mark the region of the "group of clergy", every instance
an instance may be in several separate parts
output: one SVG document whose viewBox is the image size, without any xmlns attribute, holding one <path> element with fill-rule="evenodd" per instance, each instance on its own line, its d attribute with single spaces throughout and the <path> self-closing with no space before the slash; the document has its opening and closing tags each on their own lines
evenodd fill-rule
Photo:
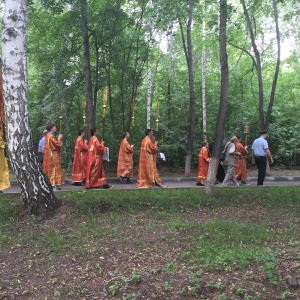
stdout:
<svg viewBox="0 0 300 300">
<path fill-rule="evenodd" d="M 95 128 L 90 130 L 91 138 L 88 144 L 84 139 L 85 134 L 82 130 L 78 132 L 78 137 L 75 144 L 74 157 L 72 171 L 72 183 L 75 185 L 79 185 L 85 182 L 85 186 L 87 189 L 92 188 L 101 188 L 108 189 L 112 187 L 106 183 L 106 177 L 103 165 L 103 156 L 107 149 L 103 140 L 99 141 L 98 138 L 99 131 Z M 137 185 L 140 188 L 147 188 L 156 186 L 163 187 L 159 175 L 156 164 L 156 155 L 158 151 L 158 142 L 154 140 L 153 131 L 154 130 L 148 129 L 145 132 L 145 137 L 142 141 L 140 152 L 139 166 L 138 170 Z M 130 136 L 129 132 L 125 131 L 120 146 L 118 158 L 117 173 L 118 179 L 123 183 L 132 184 L 131 178 L 133 177 L 133 159 L 134 145 L 131 145 L 128 140 Z"/>
<path fill-rule="evenodd" d="M 110 189 L 112 186 L 106 183 L 106 176 L 103 164 L 103 156 L 107 150 L 104 140 L 98 140 L 99 133 L 96 127 L 90 130 L 91 137 L 89 141 L 85 140 L 85 134 L 84 130 L 79 130 L 77 139 L 75 143 L 74 155 L 71 180 L 73 185 L 85 185 L 85 189 Z M 63 145 L 62 141 L 62 136 L 60 133 L 57 138 L 55 137 L 56 127 L 54 123 L 49 123 L 46 127 L 46 132 L 42 139 L 40 140 L 38 150 L 44 171 L 55 190 L 60 190 L 60 185 L 64 184 L 64 177 L 60 159 L 61 149 Z M 156 158 L 158 150 L 158 143 L 154 138 L 152 129 L 145 130 L 145 137 L 142 141 L 140 151 L 140 155 L 138 171 L 137 184 L 138 188 L 147 188 L 156 186 L 160 187 L 164 187 L 160 179 L 156 164 Z M 130 136 L 129 132 L 123 132 L 123 139 L 120 145 L 117 170 L 117 176 L 120 181 L 128 184 L 132 183 L 131 179 L 133 176 L 133 156 L 134 146 L 129 144 L 128 140 Z"/>
</svg>

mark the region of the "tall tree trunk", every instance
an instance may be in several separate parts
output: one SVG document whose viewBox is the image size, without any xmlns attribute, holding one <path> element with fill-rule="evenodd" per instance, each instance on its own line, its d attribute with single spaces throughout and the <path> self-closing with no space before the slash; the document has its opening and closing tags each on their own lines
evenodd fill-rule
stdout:
<svg viewBox="0 0 300 300">
<path fill-rule="evenodd" d="M 53 190 L 48 179 L 45 175 L 35 155 L 29 125 L 28 113 L 26 71 L 26 53 L 25 44 L 27 32 L 27 0 L 6 0 L 5 4 L 2 28 L 3 92 L 5 107 L 7 131 L 8 148 L 11 166 L 21 187 L 26 213 L 39 215 L 43 218 L 47 218 L 53 216 L 57 208 L 61 206 L 61 202 L 54 195 Z"/>
<path fill-rule="evenodd" d="M 194 83 L 193 66 L 192 43 L 191 30 L 192 26 L 193 14 L 193 8 L 194 0 L 189 0 L 189 11 L 187 27 L 187 50 L 185 44 L 182 24 L 183 23 L 179 22 L 182 36 L 184 49 L 187 63 L 188 67 L 189 85 L 189 99 L 190 97 L 189 106 L 189 119 L 188 134 L 187 153 L 185 163 L 185 176 L 189 176 L 191 169 L 191 162 L 193 150 L 193 146 L 195 126 L 195 104 Z"/>
<path fill-rule="evenodd" d="M 148 59 L 147 76 L 148 81 L 147 92 L 147 122 L 146 126 L 147 128 L 151 128 L 151 115 L 152 97 L 152 78 L 151 61 L 149 56 Z M 152 41 L 150 41 L 150 51 L 152 47 Z"/>
<path fill-rule="evenodd" d="M 88 133 L 91 128 L 97 127 L 96 126 L 95 114 L 96 110 L 96 104 L 93 100 L 92 81 L 91 75 L 90 58 L 90 50 L 88 30 L 87 13 L 87 4 L 86 0 L 81 0 L 81 11 L 82 31 L 83 37 L 84 59 L 84 68 L 86 84 L 87 109 L 88 123 Z"/>
<path fill-rule="evenodd" d="M 167 112 L 168 120 L 168 128 L 170 131 L 171 121 L 171 79 L 172 61 L 172 56 L 173 40 L 173 23 L 172 23 L 169 29 L 168 36 L 169 36 L 168 47 L 168 53 L 169 57 L 168 66 L 168 94 L 167 99 L 168 99 L 167 104 L 167 108 L 168 114 Z"/>
<path fill-rule="evenodd" d="M 148 57 L 148 63 L 147 76 L 148 80 L 147 93 L 147 123 L 146 127 L 149 128 L 151 128 L 151 117 L 152 97 L 152 85 L 153 85 L 152 81 L 152 77 L 151 60 L 149 54 Z M 148 36 L 149 34 L 149 46 L 150 54 L 151 56 L 152 47 L 153 41 L 152 43 L 152 38 L 153 24 L 152 17 L 150 17 L 150 26 Z M 150 0 L 149 3 L 149 9 L 152 10 L 153 8 L 152 0 Z"/>
<path fill-rule="evenodd" d="M 275 98 L 275 94 L 280 65 L 280 56 L 281 50 L 280 35 L 278 17 L 278 12 L 277 7 L 276 0 L 273 0 L 273 4 L 274 14 L 276 33 L 277 47 L 277 56 L 276 67 L 273 80 L 271 93 L 270 96 L 270 100 L 267 113 L 266 120 L 266 128 L 268 128 L 271 120 L 271 115 Z"/>
<path fill-rule="evenodd" d="M 203 36 L 202 40 L 203 44 L 202 49 L 202 114 L 203 134 L 203 140 L 207 141 L 207 131 L 206 112 L 206 66 L 207 68 L 206 57 L 205 39 L 206 37 L 206 25 L 205 16 L 206 12 L 205 7 L 205 0 L 203 0 L 202 5 L 202 36 Z"/>
<path fill-rule="evenodd" d="M 215 134 L 214 146 L 213 148 L 211 161 L 209 167 L 207 179 L 205 187 L 205 193 L 209 195 L 213 195 L 216 178 L 216 175 L 219 162 L 220 152 L 221 147 L 224 136 L 224 128 L 226 116 L 228 97 L 228 86 L 229 82 L 228 69 L 227 42 L 227 34 L 226 30 L 227 24 L 227 0 L 220 0 L 220 7 L 219 42 L 220 61 L 221 73 L 221 84 L 220 101 L 217 119 L 217 124 Z"/>
<path fill-rule="evenodd" d="M 241 0 L 246 21 L 250 35 L 251 42 L 255 55 L 256 64 L 255 65 L 257 73 L 258 82 L 259 90 L 259 109 L 258 107 L 259 113 L 259 117 L 260 129 L 264 129 L 266 125 L 265 123 L 264 112 L 264 99 L 263 82 L 262 71 L 260 54 L 257 47 L 253 30 L 251 21 L 250 20 L 247 8 L 245 4 L 245 0 Z"/>
</svg>

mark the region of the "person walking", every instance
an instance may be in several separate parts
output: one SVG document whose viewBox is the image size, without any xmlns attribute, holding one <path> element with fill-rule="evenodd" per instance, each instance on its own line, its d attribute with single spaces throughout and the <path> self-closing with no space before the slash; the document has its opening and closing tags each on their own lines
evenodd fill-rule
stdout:
<svg viewBox="0 0 300 300">
<path fill-rule="evenodd" d="M 221 182 L 223 182 L 223 181 L 225 177 L 225 173 L 223 163 L 219 162 L 217 170 L 216 179 L 215 184 L 217 184 Z M 214 143 L 214 139 L 209 145 L 209 152 L 211 156 L 212 154 Z"/>
<path fill-rule="evenodd" d="M 134 176 L 133 175 L 133 150 L 134 146 L 129 144 L 128 140 L 130 136 L 129 132 L 125 131 L 123 134 L 123 140 L 121 141 L 118 158 L 117 172 L 117 176 L 122 183 L 127 183 L 129 184 L 133 182 L 129 179 Z"/>
<path fill-rule="evenodd" d="M 210 159 L 210 155 L 208 149 L 208 143 L 205 141 L 202 142 L 202 147 L 199 152 L 198 157 L 198 179 L 196 185 L 199 186 L 205 186 L 206 178 L 207 176 Z"/>
<path fill-rule="evenodd" d="M 78 133 L 78 137 L 76 140 L 74 150 L 74 155 L 72 169 L 72 176 L 71 174 L 72 185 L 81 185 L 85 182 L 86 176 L 85 172 L 87 161 L 87 155 L 88 149 L 87 142 L 88 141 L 84 140 L 85 132 L 84 130 L 79 130 Z"/>
<path fill-rule="evenodd" d="M 226 167 L 226 175 L 223 182 L 222 186 L 224 187 L 227 186 L 229 181 L 232 180 L 235 186 L 239 186 L 239 184 L 235 178 L 235 167 L 237 163 L 237 159 L 241 154 L 241 152 L 237 151 L 236 146 L 238 139 L 236 136 L 233 136 L 230 141 L 226 143 L 225 147 L 226 151 L 226 158 L 224 162 L 224 164 Z"/>
<path fill-rule="evenodd" d="M 42 135 L 43 135 L 39 142 L 38 147 L 38 159 L 42 166 L 43 162 L 43 154 L 44 150 L 45 138 L 48 133 L 48 131 L 46 130 L 44 130 Z"/>
<path fill-rule="evenodd" d="M 153 133 L 153 129 L 146 129 L 145 133 L 145 137 L 142 141 L 140 151 L 139 165 L 138 169 L 137 184 L 138 188 L 148 188 L 156 186 L 160 187 L 164 187 L 160 179 L 158 171 L 156 165 L 156 154 L 158 150 L 158 142 L 154 140 Z"/>
<path fill-rule="evenodd" d="M 97 128 L 90 128 L 91 139 L 89 140 L 88 149 L 87 163 L 86 172 L 86 179 L 85 188 L 88 189 L 93 189 L 91 188 L 98 189 L 96 188 L 111 189 L 113 186 L 108 185 L 106 181 L 106 176 L 105 171 L 103 165 L 103 155 L 106 151 L 104 140 L 99 141 L 97 137 L 99 133 Z"/>
<path fill-rule="evenodd" d="M 241 185 L 246 186 L 251 184 L 247 183 L 247 155 L 248 153 L 247 146 L 243 146 L 241 142 L 241 138 L 240 136 L 236 136 L 238 139 L 236 146 L 238 152 L 241 152 L 241 156 L 237 159 L 237 164 L 235 168 L 235 176 L 236 180 L 241 180 Z"/>
<path fill-rule="evenodd" d="M 54 123 L 49 123 L 45 126 L 48 132 L 45 138 L 43 157 L 43 169 L 45 173 L 49 179 L 51 184 L 54 188 L 54 190 L 60 190 L 61 188 L 57 186 L 64 184 L 64 176 L 61 165 L 61 161 L 60 157 L 63 144 L 61 141 L 62 137 L 62 134 L 59 134 L 57 138 L 53 135 L 56 133 L 57 129 Z"/>
<path fill-rule="evenodd" d="M 266 139 L 268 134 L 267 130 L 263 130 L 261 131 L 260 132 L 260 137 L 254 140 L 253 144 L 252 145 L 252 164 L 256 164 L 258 171 L 257 186 L 261 186 L 263 185 L 266 173 L 267 161 L 267 157 L 268 157 L 270 161 L 270 165 L 274 163 L 271 153 L 269 149 L 268 143 Z"/>
</svg>

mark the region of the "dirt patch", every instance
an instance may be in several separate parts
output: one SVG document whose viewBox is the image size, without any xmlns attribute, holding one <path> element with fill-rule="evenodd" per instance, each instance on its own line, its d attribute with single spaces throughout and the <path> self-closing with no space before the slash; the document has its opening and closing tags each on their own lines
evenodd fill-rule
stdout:
<svg viewBox="0 0 300 300">
<path fill-rule="evenodd" d="M 129 218 L 125 217 L 115 222 L 123 222 L 124 231 L 106 236 L 101 236 L 102 221 L 103 215 L 95 218 L 94 222 L 99 223 L 99 236 L 92 234 L 84 225 L 85 245 L 74 244 L 74 249 L 54 253 L 52 245 L 44 238 L 44 246 L 35 241 L 35 236 L 43 237 L 50 233 L 73 232 L 78 224 L 85 225 L 88 219 L 74 215 L 75 207 L 66 204 L 53 219 L 40 224 L 31 220 L 22 220 L 15 232 L 16 236 L 23 238 L 23 242 L 8 248 L 1 248 L 0 259 L 0 299 L 22 299 L 26 300 L 49 299 L 101 299 L 105 300 L 116 299 L 232 299 L 300 299 L 300 267 L 299 244 L 290 242 L 290 245 L 271 243 L 270 247 L 276 248 L 280 254 L 277 261 L 268 260 L 270 268 L 262 268 L 262 262 L 254 263 L 246 269 L 240 270 L 238 268 L 220 271 L 207 270 L 200 265 L 192 265 L 182 257 L 182 253 L 188 249 L 185 232 L 170 232 L 168 226 L 162 226 L 164 219 L 159 217 L 150 219 L 143 213 L 133 215 Z M 199 209 L 185 212 L 178 216 L 181 223 L 202 223 L 218 219 L 231 220 L 241 223 L 258 224 L 263 223 L 273 212 L 262 207 L 251 205 L 242 205 L 238 207 L 228 207 L 220 209 Z M 283 220 L 291 215 L 283 215 L 269 223 L 277 230 L 283 228 Z M 106 225 L 114 224 L 113 214 Z M 24 242 L 24 235 L 28 235 L 28 242 Z M 296 213 L 293 217 L 296 221 Z"/>
</svg>

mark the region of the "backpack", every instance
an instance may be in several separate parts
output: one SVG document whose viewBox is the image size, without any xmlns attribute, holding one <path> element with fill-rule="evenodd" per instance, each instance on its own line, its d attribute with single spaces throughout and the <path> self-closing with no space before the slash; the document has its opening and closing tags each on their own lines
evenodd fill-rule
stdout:
<svg viewBox="0 0 300 300">
<path fill-rule="evenodd" d="M 224 162 L 226 159 L 226 154 L 228 146 L 232 143 L 229 143 L 223 151 L 222 153 L 221 151 L 220 160 L 222 162 Z"/>
</svg>

